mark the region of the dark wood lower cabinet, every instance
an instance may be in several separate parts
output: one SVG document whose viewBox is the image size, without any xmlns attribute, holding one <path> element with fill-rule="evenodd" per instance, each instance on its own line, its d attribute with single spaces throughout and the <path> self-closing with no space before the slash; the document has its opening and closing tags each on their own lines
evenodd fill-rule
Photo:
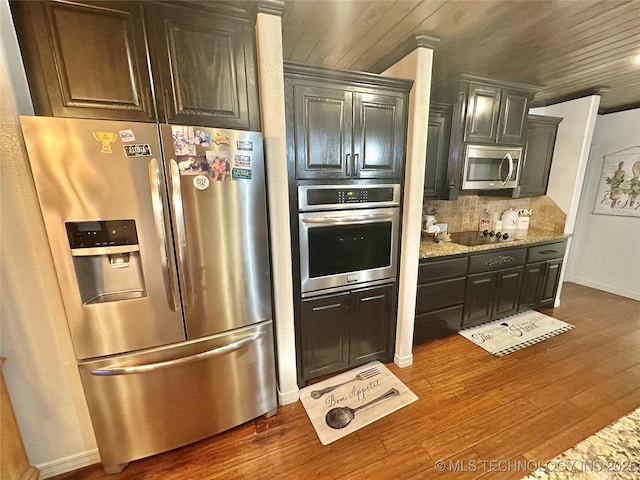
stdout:
<svg viewBox="0 0 640 480">
<path fill-rule="evenodd" d="M 505 317 L 517 313 L 518 309 L 518 304 L 524 267 L 520 266 L 515 268 L 507 269 L 498 271 L 496 290 L 494 298 L 493 309 L 491 317 L 492 320 Z"/>
<path fill-rule="evenodd" d="M 305 379 L 311 378 L 342 369 L 347 367 L 349 363 L 349 310 L 350 294 L 342 294 L 303 301 L 301 310 L 302 364 L 303 375 Z"/>
<path fill-rule="evenodd" d="M 344 293 L 301 300 L 300 342 L 302 365 L 302 376 L 304 381 L 320 376 L 376 360 L 386 362 L 391 361 L 395 322 L 394 317 L 396 309 L 396 288 L 394 284 L 364 288 Z"/>
<path fill-rule="evenodd" d="M 471 275 L 467 277 L 462 327 L 466 327 L 471 326 L 488 321 L 491 317 L 493 298 L 497 276 L 497 272 L 490 272 Z"/>
</svg>

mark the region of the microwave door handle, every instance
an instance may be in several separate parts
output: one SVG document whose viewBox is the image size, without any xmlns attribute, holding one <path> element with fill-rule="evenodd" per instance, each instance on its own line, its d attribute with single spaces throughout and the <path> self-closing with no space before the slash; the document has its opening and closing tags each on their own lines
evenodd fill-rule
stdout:
<svg viewBox="0 0 640 480">
<path fill-rule="evenodd" d="M 345 217 L 321 217 L 301 218 L 301 221 L 305 223 L 326 224 L 341 224 L 372 220 L 387 219 L 392 219 L 394 215 L 392 214 L 374 214 L 370 215 L 365 215 Z"/>
<path fill-rule="evenodd" d="M 502 183 L 502 185 L 505 185 L 508 180 L 508 176 L 507 179 L 503 181 L 501 173 L 502 173 L 502 167 L 504 162 L 507 158 L 507 155 L 505 155 L 500 162 L 498 171 L 498 175 L 499 179 Z"/>
<path fill-rule="evenodd" d="M 510 180 L 513 174 L 514 168 L 514 162 L 512 157 L 510 153 L 508 151 L 504 158 L 507 158 L 509 162 L 509 169 L 507 177 L 503 184 L 504 186 Z"/>
</svg>

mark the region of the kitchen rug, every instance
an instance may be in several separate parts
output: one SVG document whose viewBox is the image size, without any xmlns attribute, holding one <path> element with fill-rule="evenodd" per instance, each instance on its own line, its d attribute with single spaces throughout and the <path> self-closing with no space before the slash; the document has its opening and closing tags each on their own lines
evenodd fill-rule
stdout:
<svg viewBox="0 0 640 480">
<path fill-rule="evenodd" d="M 301 389 L 300 399 L 311 422 L 322 444 L 326 445 L 355 431 L 417 400 L 417 396 L 394 375 L 380 361 L 375 361 Z"/>
<path fill-rule="evenodd" d="M 640 437 L 640 407 L 549 461 L 544 462 L 523 480 L 575 480 L 620 479 L 637 480 L 640 476 L 640 445 L 638 441 Z"/>
<path fill-rule="evenodd" d="M 574 328 L 574 326 L 536 311 L 531 310 L 487 323 L 464 329 L 457 333 L 494 355 L 499 357 L 540 342 Z"/>
</svg>

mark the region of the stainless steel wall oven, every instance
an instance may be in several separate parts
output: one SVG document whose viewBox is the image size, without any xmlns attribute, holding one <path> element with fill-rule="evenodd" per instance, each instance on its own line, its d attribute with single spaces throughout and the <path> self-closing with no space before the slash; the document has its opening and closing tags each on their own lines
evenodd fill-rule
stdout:
<svg viewBox="0 0 640 480">
<path fill-rule="evenodd" d="M 298 187 L 301 291 L 303 297 L 347 289 L 356 284 L 385 282 L 396 278 L 400 217 L 400 185 L 395 184 L 365 185 L 315 185 Z"/>
</svg>

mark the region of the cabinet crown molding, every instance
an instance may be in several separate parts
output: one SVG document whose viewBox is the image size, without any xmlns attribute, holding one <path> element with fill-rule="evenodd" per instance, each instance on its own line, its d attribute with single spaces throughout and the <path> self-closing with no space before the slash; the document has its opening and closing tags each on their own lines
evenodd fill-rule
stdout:
<svg viewBox="0 0 640 480">
<path fill-rule="evenodd" d="M 421 47 L 435 50 L 440 41 L 439 38 L 428 32 L 415 32 L 408 37 L 367 70 L 376 73 L 381 73 L 399 61 L 417 48 Z"/>
<path fill-rule="evenodd" d="M 285 4 L 284 0 L 257 0 L 256 5 L 257 13 L 261 13 L 279 16 L 282 17 L 284 14 L 285 8 Z"/>
</svg>

